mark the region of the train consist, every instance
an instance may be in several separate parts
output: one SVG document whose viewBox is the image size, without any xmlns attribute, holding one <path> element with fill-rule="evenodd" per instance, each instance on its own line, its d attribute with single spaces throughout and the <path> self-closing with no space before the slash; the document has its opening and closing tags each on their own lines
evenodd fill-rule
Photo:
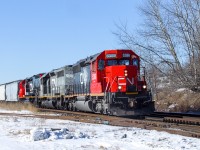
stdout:
<svg viewBox="0 0 200 150">
<path fill-rule="evenodd" d="M 131 50 L 106 50 L 98 54 L 83 59 L 72 65 L 68 65 L 51 71 L 47 73 L 41 73 L 25 79 L 0 85 L 0 101 L 29 101 L 39 107 L 58 109 L 99 113 L 119 116 L 136 115 L 148 114 L 154 111 L 154 101 L 152 101 L 151 95 L 147 88 L 144 73 L 141 76 L 140 57 Z"/>
</svg>

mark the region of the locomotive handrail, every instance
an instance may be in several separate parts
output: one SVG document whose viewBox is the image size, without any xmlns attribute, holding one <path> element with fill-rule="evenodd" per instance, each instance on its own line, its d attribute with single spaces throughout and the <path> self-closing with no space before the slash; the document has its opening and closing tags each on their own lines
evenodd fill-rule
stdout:
<svg viewBox="0 0 200 150">
<path fill-rule="evenodd" d="M 104 94 L 106 92 L 109 84 L 109 78 L 108 77 L 104 77 L 104 79 L 108 78 L 108 80 Z"/>
<path fill-rule="evenodd" d="M 112 82 L 110 86 L 109 90 L 109 92 L 114 82 L 117 77 L 116 75 Z"/>
<path fill-rule="evenodd" d="M 143 78 L 144 82 L 146 79 L 145 80 L 146 74 L 146 68 L 145 67 L 141 67 L 140 72 L 140 77 L 139 75 L 141 82 Z M 144 73 L 141 73 L 142 72 Z M 141 79 L 141 77 L 142 77 L 142 78 Z"/>
</svg>

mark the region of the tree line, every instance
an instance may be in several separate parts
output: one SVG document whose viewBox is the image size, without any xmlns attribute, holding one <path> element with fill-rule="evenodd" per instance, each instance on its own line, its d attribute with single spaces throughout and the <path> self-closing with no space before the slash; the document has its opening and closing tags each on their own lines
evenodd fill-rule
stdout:
<svg viewBox="0 0 200 150">
<path fill-rule="evenodd" d="M 135 32 L 131 33 L 126 24 L 122 23 L 117 25 L 118 30 L 114 34 L 118 37 L 119 41 L 123 44 L 128 48 L 135 50 L 140 56 L 143 62 L 143 65 L 147 67 L 149 71 L 151 78 L 155 80 L 155 72 L 158 72 L 163 75 L 167 77 L 170 81 L 172 87 L 177 88 L 188 88 L 194 91 L 200 91 L 200 0 L 146 0 L 144 5 L 139 8 L 144 18 L 143 22 L 139 29 Z"/>
</svg>

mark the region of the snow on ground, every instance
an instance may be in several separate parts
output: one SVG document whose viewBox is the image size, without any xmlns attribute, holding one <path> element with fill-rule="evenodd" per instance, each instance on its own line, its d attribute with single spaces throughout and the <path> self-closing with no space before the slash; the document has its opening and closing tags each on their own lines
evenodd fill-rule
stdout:
<svg viewBox="0 0 200 150">
<path fill-rule="evenodd" d="M 3 113 L 10 113 L 23 114 L 33 114 L 33 112 L 27 110 L 13 111 L 8 110 L 4 109 L 0 109 L 0 112 Z"/>
<path fill-rule="evenodd" d="M 175 91 L 177 92 L 183 92 L 189 89 L 184 88 L 180 88 Z"/>
<path fill-rule="evenodd" d="M 76 150 L 141 150 L 186 150 L 200 150 L 200 140 L 195 138 L 191 138 L 182 136 L 169 134 L 165 132 L 160 132 L 152 130 L 148 130 L 136 128 L 117 127 L 106 125 L 90 124 L 70 121 L 62 120 L 56 120 L 40 118 L 20 117 L 0 116 L 0 150 Z"/>
</svg>

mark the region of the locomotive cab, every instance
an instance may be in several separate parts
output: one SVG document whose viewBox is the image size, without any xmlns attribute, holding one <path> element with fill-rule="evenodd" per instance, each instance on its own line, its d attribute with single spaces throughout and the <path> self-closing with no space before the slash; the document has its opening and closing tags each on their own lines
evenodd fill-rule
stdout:
<svg viewBox="0 0 200 150">
<path fill-rule="evenodd" d="M 132 115 L 137 114 L 137 110 L 139 111 L 138 114 L 140 114 L 143 107 L 147 106 L 152 102 L 151 97 L 148 91 L 147 92 L 147 87 L 144 74 L 142 77 L 140 74 L 140 61 L 139 56 L 134 53 L 133 51 L 129 50 L 108 50 L 100 54 L 96 59 L 96 61 L 92 62 L 92 67 L 91 92 L 103 92 L 105 95 L 105 100 L 108 104 L 107 109 L 105 106 L 106 111 L 114 115 L 122 114 L 127 115 Z M 146 115 L 147 110 L 143 111 Z M 135 109 L 134 114 L 132 113 Z M 148 111 L 154 111 L 153 110 Z"/>
<path fill-rule="evenodd" d="M 38 95 L 38 94 L 40 90 L 40 79 L 43 75 L 45 73 L 41 73 L 39 74 L 38 74 L 26 79 L 25 85 L 26 89 L 25 87 L 25 92 L 26 96 L 30 96 L 29 97 L 33 96 Z"/>
<path fill-rule="evenodd" d="M 110 50 L 108 51 L 104 51 L 104 53 L 98 56 L 100 58 L 97 58 L 95 62 L 92 63 L 92 84 L 101 83 L 101 85 L 100 86 L 96 86 L 96 89 L 91 88 L 92 92 L 123 92 L 133 94 L 135 91 L 135 94 L 139 92 L 145 92 L 146 90 L 146 84 L 145 77 L 140 78 L 140 60 L 139 58 L 133 51 L 129 50 L 123 50 L 119 51 L 115 50 Z M 98 69 L 93 69 L 93 68 L 97 68 Z"/>
</svg>

